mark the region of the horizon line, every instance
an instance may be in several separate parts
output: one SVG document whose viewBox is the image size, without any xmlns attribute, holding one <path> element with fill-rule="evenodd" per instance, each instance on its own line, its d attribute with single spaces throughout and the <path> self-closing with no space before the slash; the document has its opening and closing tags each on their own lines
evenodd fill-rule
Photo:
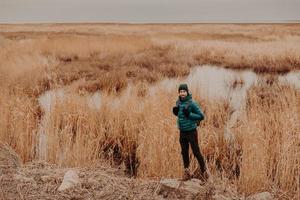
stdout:
<svg viewBox="0 0 300 200">
<path fill-rule="evenodd" d="M 190 21 L 184 22 L 139 22 L 111 21 L 80 21 L 60 22 L 56 21 L 34 22 L 1 22 L 0 20 L 0 25 L 28 25 L 49 24 L 112 24 L 131 25 L 150 25 L 177 24 L 282 24 L 286 23 L 291 24 L 296 24 L 300 23 L 300 20 L 248 20 L 244 21 L 246 20 L 241 21 L 237 20 L 223 20 L 225 21 L 217 20 L 204 20 L 206 21 L 188 22 Z"/>
</svg>

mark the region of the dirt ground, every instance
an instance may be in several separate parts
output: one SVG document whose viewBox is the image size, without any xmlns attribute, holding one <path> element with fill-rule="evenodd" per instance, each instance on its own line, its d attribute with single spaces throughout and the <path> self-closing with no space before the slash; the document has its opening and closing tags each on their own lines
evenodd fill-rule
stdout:
<svg viewBox="0 0 300 200">
<path fill-rule="evenodd" d="M 104 163 L 95 165 L 89 168 L 73 168 L 78 174 L 81 183 L 74 187 L 63 191 L 57 191 L 62 182 L 65 172 L 69 170 L 68 168 L 62 168 L 42 162 L 32 162 L 19 167 L 9 167 L 1 166 L 0 175 L 0 200 L 15 199 L 29 199 L 33 200 L 38 199 L 73 199 L 71 200 L 80 199 L 215 199 L 222 194 L 221 196 L 233 199 L 239 199 L 237 194 L 227 186 L 222 188 L 221 184 L 209 182 L 203 185 L 197 194 L 191 195 L 185 195 L 184 193 L 177 195 L 168 194 L 169 191 L 164 191 L 160 190 L 160 180 L 145 180 L 129 177 L 124 172 L 124 170 L 112 168 L 108 166 Z"/>
<path fill-rule="evenodd" d="M 115 169 L 98 166 L 99 167 L 75 169 L 77 171 L 81 181 L 80 185 L 62 192 L 58 192 L 58 188 L 62 182 L 65 173 L 68 169 L 59 168 L 45 163 L 35 162 L 36 163 L 31 163 L 15 169 L 11 168 L 2 169 L 0 179 L 0 199 L 158 199 L 154 193 L 156 187 L 158 182 L 148 181 L 147 182 L 127 177 L 119 170 Z"/>
</svg>

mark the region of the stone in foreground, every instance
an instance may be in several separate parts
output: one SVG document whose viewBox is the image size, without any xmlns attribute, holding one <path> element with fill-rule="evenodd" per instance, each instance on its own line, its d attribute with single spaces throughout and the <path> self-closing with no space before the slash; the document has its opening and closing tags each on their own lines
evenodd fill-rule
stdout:
<svg viewBox="0 0 300 200">
<path fill-rule="evenodd" d="M 192 179 L 188 181 L 181 181 L 177 179 L 162 179 L 160 182 L 159 189 L 158 187 L 157 194 L 158 194 L 168 198 L 181 198 L 186 199 L 191 198 L 195 196 L 202 190 L 203 190 L 202 182 L 200 180 L 196 179 Z"/>
<path fill-rule="evenodd" d="M 268 192 L 263 192 L 259 193 L 252 195 L 247 198 L 247 200 L 273 200 L 273 196 Z"/>
<path fill-rule="evenodd" d="M 65 174 L 63 180 L 63 181 L 59 188 L 58 187 L 58 191 L 63 191 L 76 186 L 80 184 L 79 176 L 78 175 L 76 171 L 72 170 L 68 170 Z"/>
</svg>

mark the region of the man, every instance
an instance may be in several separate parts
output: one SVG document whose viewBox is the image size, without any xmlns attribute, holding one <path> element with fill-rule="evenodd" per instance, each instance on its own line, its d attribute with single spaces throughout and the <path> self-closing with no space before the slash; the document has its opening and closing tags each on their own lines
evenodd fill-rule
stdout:
<svg viewBox="0 0 300 200">
<path fill-rule="evenodd" d="M 201 154 L 198 143 L 197 128 L 197 123 L 204 119 L 204 115 L 199 106 L 192 98 L 192 94 L 190 94 L 188 88 L 187 84 L 180 84 L 178 89 L 179 97 L 176 103 L 176 107 L 173 107 L 173 112 L 177 117 L 177 125 L 180 131 L 180 138 L 181 152 L 183 160 L 184 168 L 184 174 L 182 178 L 183 181 L 189 180 L 192 177 L 189 172 L 189 163 L 190 165 L 189 156 L 189 144 L 191 145 L 192 151 L 198 162 L 199 167 L 193 175 L 193 177 L 198 178 L 201 180 L 206 181 L 207 177 L 205 162 Z"/>
</svg>

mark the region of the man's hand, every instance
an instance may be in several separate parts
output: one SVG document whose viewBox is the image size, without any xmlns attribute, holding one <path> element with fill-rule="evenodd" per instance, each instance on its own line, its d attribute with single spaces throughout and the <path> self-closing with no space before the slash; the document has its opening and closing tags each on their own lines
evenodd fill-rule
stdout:
<svg viewBox="0 0 300 200">
<path fill-rule="evenodd" d="M 190 113 L 191 112 L 187 109 L 185 108 L 184 107 L 183 112 L 186 117 L 189 117 Z"/>
<path fill-rule="evenodd" d="M 177 116 L 178 116 L 178 114 L 179 108 L 176 106 L 174 106 L 173 109 L 173 114 Z"/>
</svg>

